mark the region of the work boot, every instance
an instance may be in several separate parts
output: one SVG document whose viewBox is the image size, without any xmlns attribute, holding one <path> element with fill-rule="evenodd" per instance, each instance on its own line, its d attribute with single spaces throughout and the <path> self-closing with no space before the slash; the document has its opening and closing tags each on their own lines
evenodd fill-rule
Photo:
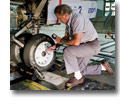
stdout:
<svg viewBox="0 0 120 105">
<path fill-rule="evenodd" d="M 83 83 L 84 81 L 83 76 L 82 78 L 78 80 L 74 77 L 70 79 L 66 84 L 67 87 L 72 87 Z"/>
<path fill-rule="evenodd" d="M 111 75 L 113 75 L 113 73 L 112 69 L 107 61 L 104 61 L 102 64 L 105 68 L 107 72 Z"/>
</svg>

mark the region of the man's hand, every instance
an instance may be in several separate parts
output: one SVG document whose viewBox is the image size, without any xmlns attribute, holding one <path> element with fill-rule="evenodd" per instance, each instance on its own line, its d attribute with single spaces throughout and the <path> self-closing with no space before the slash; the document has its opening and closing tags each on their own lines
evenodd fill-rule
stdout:
<svg viewBox="0 0 120 105">
<path fill-rule="evenodd" d="M 53 39 L 58 43 L 60 43 L 61 39 L 61 37 L 57 36 L 56 39 Z"/>
<path fill-rule="evenodd" d="M 47 49 L 48 51 L 52 51 L 56 50 L 56 44 L 52 46 Z"/>
</svg>

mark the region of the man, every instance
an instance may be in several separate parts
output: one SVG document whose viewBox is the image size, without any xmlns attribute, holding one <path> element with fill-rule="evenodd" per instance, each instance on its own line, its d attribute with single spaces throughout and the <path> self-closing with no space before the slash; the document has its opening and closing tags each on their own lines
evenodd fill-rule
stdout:
<svg viewBox="0 0 120 105">
<path fill-rule="evenodd" d="M 93 55 L 95 55 L 99 53 L 100 49 L 100 45 L 98 39 L 98 35 L 94 27 L 88 18 L 83 15 L 75 12 L 72 12 L 72 10 L 68 5 L 62 4 L 63 5 L 59 5 L 55 8 L 54 12 L 58 20 L 59 19 L 62 23 L 66 24 L 66 29 L 65 36 L 62 38 L 61 39 L 58 35 L 56 39 L 55 39 L 57 43 L 69 45 L 69 46 L 65 48 L 63 53 L 64 57 L 65 64 L 67 73 L 68 74 L 74 73 L 74 77 L 67 82 L 66 85 L 66 86 L 70 87 L 75 86 L 84 82 L 84 80 L 83 76 L 86 75 L 96 75 L 101 74 L 101 71 L 102 69 L 108 71 L 111 75 L 113 74 L 112 70 L 106 61 L 103 64 L 99 65 L 95 65 L 89 66 L 87 65 L 91 57 L 92 59 Z M 56 45 L 53 46 L 48 49 L 49 50 L 55 50 L 56 46 Z"/>
</svg>

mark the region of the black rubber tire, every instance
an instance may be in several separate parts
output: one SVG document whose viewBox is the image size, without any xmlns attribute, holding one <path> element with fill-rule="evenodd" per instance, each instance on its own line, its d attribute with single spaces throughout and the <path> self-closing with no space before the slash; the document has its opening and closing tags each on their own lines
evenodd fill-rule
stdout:
<svg viewBox="0 0 120 105">
<path fill-rule="evenodd" d="M 16 64 L 24 62 L 23 61 L 23 48 L 22 48 L 15 43 L 13 41 L 10 46 L 10 59 Z M 21 40 L 20 41 L 25 44 L 28 42 L 28 39 L 29 41 L 32 36 L 32 34 L 28 33 L 24 33 L 17 37 L 17 40 Z"/>
<path fill-rule="evenodd" d="M 16 43 L 12 43 L 10 47 L 10 59 L 13 61 L 15 61 L 13 62 L 17 64 L 22 62 L 20 55 L 20 48 L 21 50 L 20 45 L 19 47 Z"/>
<path fill-rule="evenodd" d="M 55 51 L 53 57 L 50 63 L 46 66 L 42 67 L 37 64 L 34 57 L 35 55 L 35 51 L 38 45 L 43 42 L 45 41 L 49 41 L 48 42 L 52 44 L 50 45 L 54 45 L 55 44 L 53 40 L 50 36 L 43 34 L 39 34 L 34 36 L 26 43 L 25 49 L 24 47 L 23 58 L 24 62 L 27 67 L 36 67 L 40 70 L 38 71 L 45 71 L 51 68 L 55 60 L 56 56 Z"/>
</svg>

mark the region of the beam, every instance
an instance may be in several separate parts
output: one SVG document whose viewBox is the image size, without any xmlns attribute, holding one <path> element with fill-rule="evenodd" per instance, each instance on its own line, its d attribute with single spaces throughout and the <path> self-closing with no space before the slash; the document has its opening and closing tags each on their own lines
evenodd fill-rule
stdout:
<svg viewBox="0 0 120 105">
<path fill-rule="evenodd" d="M 39 17 L 47 1 L 48 0 L 42 0 L 38 7 L 37 8 L 33 17 L 35 18 L 35 19 Z"/>
</svg>

